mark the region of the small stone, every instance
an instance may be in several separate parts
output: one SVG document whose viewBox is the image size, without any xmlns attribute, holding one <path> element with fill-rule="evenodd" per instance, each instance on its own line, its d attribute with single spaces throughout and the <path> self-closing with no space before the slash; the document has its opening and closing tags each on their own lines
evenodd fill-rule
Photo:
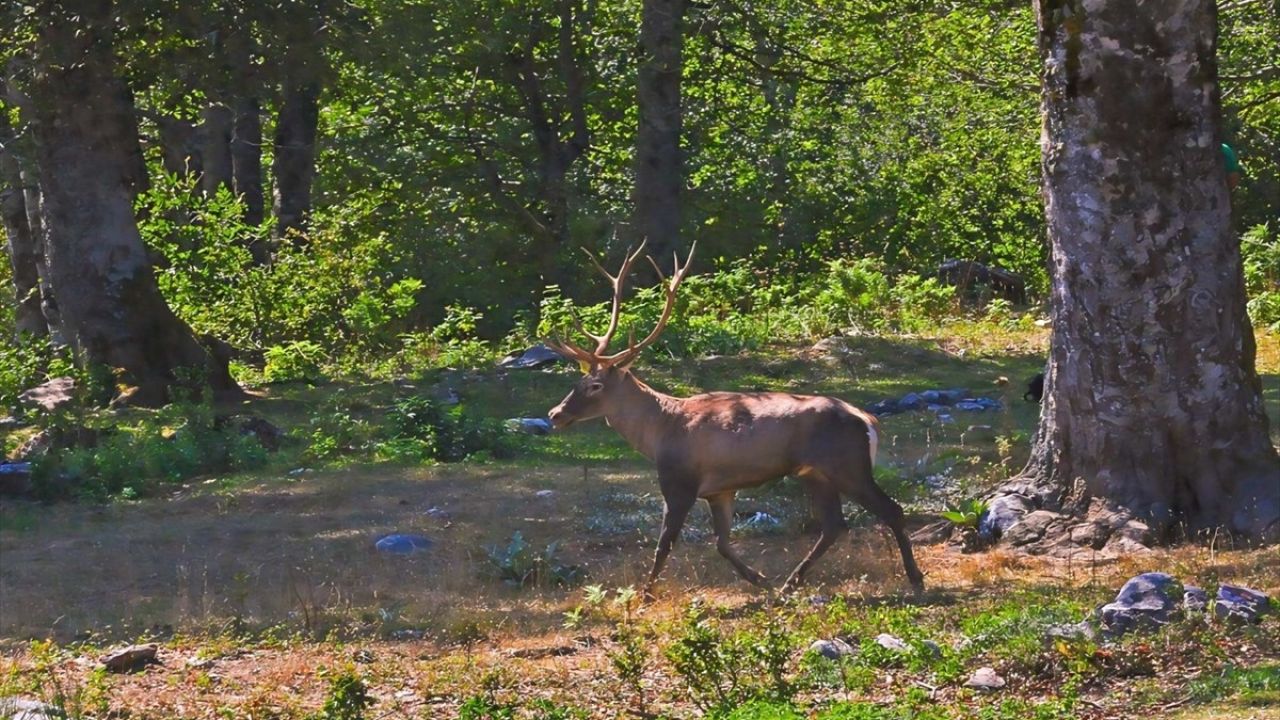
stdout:
<svg viewBox="0 0 1280 720">
<path fill-rule="evenodd" d="M 1064 519 L 1064 515 L 1046 510 L 1036 510 L 1025 515 L 1017 522 L 1004 531 L 1002 536 L 1005 541 L 1014 546 L 1028 545 L 1036 542 L 1043 538 L 1053 524 Z"/>
<path fill-rule="evenodd" d="M 910 652 L 910 647 L 906 642 L 901 639 L 889 634 L 883 633 L 875 637 L 875 642 L 880 646 L 888 650 L 901 653 Z"/>
<path fill-rule="evenodd" d="M 47 412 L 52 412 L 73 401 L 76 384 L 74 379 L 69 377 L 58 377 L 22 392 L 19 396 L 20 401 L 29 405 L 33 405 Z"/>
<path fill-rule="evenodd" d="M 1209 599 L 1206 591 L 1201 588 L 1194 586 L 1184 586 L 1183 607 L 1187 612 L 1202 612 L 1207 608 Z"/>
<path fill-rule="evenodd" d="M 58 708 L 33 699 L 18 697 L 0 697 L 0 718 L 7 720 L 52 720 L 65 716 Z"/>
<path fill-rule="evenodd" d="M 1257 623 L 1261 621 L 1261 616 L 1267 613 L 1270 609 L 1270 602 L 1267 595 L 1256 590 L 1239 586 L 1224 584 L 1219 587 L 1214 606 L 1214 613 L 1220 619 L 1250 623 Z"/>
<path fill-rule="evenodd" d="M 1051 625 L 1046 628 L 1044 637 L 1047 645 L 1057 640 L 1066 640 L 1070 641 L 1083 640 L 1094 640 L 1097 636 L 1097 632 L 1093 625 L 1085 619 L 1078 623 L 1064 623 Z"/>
<path fill-rule="evenodd" d="M 158 646 L 154 643 L 135 645 L 111 652 L 102 659 L 102 665 L 107 671 L 115 673 L 127 673 L 137 671 L 148 665 L 158 662 L 157 658 Z"/>
<path fill-rule="evenodd" d="M 1118 593 L 1115 601 L 1100 608 L 1099 615 L 1105 629 L 1116 636 L 1141 627 L 1153 627 L 1165 624 L 1170 621 L 1175 604 L 1166 591 L 1176 584 L 1176 579 L 1165 573 L 1151 572 L 1136 576 L 1127 581 Z"/>
<path fill-rule="evenodd" d="M 375 658 L 374 654 L 369 649 L 358 649 L 353 652 L 352 658 L 356 663 L 367 664 L 374 662 Z"/>
<path fill-rule="evenodd" d="M 432 546 L 433 541 L 423 535 L 405 534 L 391 534 L 379 539 L 375 544 L 376 549 L 387 554 L 400 555 L 408 555 L 427 550 Z"/>
<path fill-rule="evenodd" d="M 193 669 L 205 670 L 214 666 L 215 660 L 211 658 L 190 657 L 184 663 L 186 667 Z"/>
<path fill-rule="evenodd" d="M 813 642 L 808 648 L 808 652 L 832 660 L 838 660 L 844 657 L 849 657 L 855 655 L 857 651 L 854 647 L 844 640 L 837 638 L 831 639 L 820 639 Z"/>
<path fill-rule="evenodd" d="M 987 692 L 993 692 L 1006 686 L 1006 681 L 990 667 L 983 667 L 974 672 L 964 686 Z"/>
<path fill-rule="evenodd" d="M 535 497 L 543 499 L 552 499 L 555 495 L 555 490 L 545 489 L 544 490 L 540 490 L 534 493 Z"/>
</svg>

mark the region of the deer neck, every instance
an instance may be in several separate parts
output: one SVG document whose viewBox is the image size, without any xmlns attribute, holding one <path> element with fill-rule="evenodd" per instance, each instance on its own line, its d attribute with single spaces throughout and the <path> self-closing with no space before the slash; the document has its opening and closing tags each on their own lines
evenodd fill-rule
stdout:
<svg viewBox="0 0 1280 720">
<path fill-rule="evenodd" d="M 650 460 L 655 460 L 663 437 L 672 417 L 676 414 L 679 399 L 656 391 L 628 372 L 609 411 L 605 415 L 606 422 L 622 436 L 633 448 Z"/>
</svg>

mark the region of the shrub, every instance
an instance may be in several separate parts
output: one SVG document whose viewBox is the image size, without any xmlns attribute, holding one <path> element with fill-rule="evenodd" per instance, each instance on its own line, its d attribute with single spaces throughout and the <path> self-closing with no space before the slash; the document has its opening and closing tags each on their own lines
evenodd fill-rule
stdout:
<svg viewBox="0 0 1280 720">
<path fill-rule="evenodd" d="M 695 603 L 687 610 L 681 634 L 665 651 L 665 655 L 688 688 L 691 700 L 706 713 L 723 714 L 754 700 L 785 704 L 791 701 L 797 690 L 787 672 L 794 640 L 779 618 L 759 618 L 760 622 L 752 625 L 765 627 L 762 635 L 747 629 L 726 636 L 700 605 Z"/>
<path fill-rule="evenodd" d="M 268 348 L 265 352 L 265 366 L 263 372 L 263 379 L 268 382 L 287 382 L 302 381 L 313 383 L 321 379 L 321 366 L 325 358 L 324 349 L 316 343 L 308 340 L 302 340 Z"/>
<path fill-rule="evenodd" d="M 331 678 L 323 707 L 319 713 L 311 716 L 310 720 L 364 720 L 366 710 L 374 704 L 363 680 L 352 671 L 346 670 Z"/>
<path fill-rule="evenodd" d="M 397 402 L 387 414 L 387 436 L 380 448 L 389 459 L 409 460 L 414 458 L 450 462 L 460 461 L 485 452 L 495 458 L 507 458 L 513 456 L 516 443 L 510 432 L 501 421 L 469 415 L 462 405 L 446 407 L 430 399 L 414 396 Z"/>
<path fill-rule="evenodd" d="M 490 573 L 506 583 L 520 587 L 534 586 L 539 587 L 548 587 L 552 586 L 567 587 L 579 584 L 586 579 L 586 571 L 581 567 L 564 563 L 558 556 L 559 544 L 553 541 L 540 553 L 526 542 L 521 532 L 515 531 L 506 545 L 491 545 L 485 547 Z"/>
</svg>

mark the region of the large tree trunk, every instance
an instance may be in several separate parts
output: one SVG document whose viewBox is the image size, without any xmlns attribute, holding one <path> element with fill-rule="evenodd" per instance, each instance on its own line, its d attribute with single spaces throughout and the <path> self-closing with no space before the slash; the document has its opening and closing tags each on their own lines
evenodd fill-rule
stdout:
<svg viewBox="0 0 1280 720">
<path fill-rule="evenodd" d="M 1118 548 L 1220 527 L 1253 539 L 1280 539 L 1280 464 L 1270 441 L 1254 359 L 1254 336 L 1246 313 L 1240 256 L 1234 236 L 1220 143 L 1214 2 L 1210 0 L 1094 0 L 1090 2 L 1038 0 L 1043 78 L 1043 188 L 1050 239 L 1053 331 L 1042 414 L 1033 454 L 1022 481 L 1011 486 L 1044 508 L 1070 517 L 1039 516 L 1030 531 L 1013 526 L 1005 535 L 1047 551 L 1071 542 Z"/>
<path fill-rule="evenodd" d="M 276 220 L 276 236 L 283 238 L 291 231 L 305 232 L 311 209 L 311 188 L 315 170 L 316 141 L 319 113 L 320 84 L 303 72 L 299 78 L 291 71 L 286 73 L 274 137 L 274 156 L 272 168 L 275 182 L 273 210 Z"/>
<path fill-rule="evenodd" d="M 120 170 L 129 162 L 119 134 L 133 111 L 121 95 L 113 67 L 111 4 L 110 0 L 68 0 L 48 3 L 41 9 L 48 19 L 40 29 L 31 96 L 43 201 L 47 266 L 68 339 L 82 361 L 115 369 L 123 382 L 137 387 L 130 399 L 136 403 L 157 404 L 167 401 L 171 386 L 193 380 L 182 376 L 184 371 L 199 374 L 216 392 L 233 393 L 239 391 L 226 369 L 197 342 L 190 329 L 174 315 L 159 292 L 132 210 L 132 188 Z"/>
<path fill-rule="evenodd" d="M 29 224 L 21 167 L 14 151 L 16 137 L 6 111 L 0 110 L 0 217 L 6 234 L 16 301 L 16 328 L 18 332 L 39 336 L 48 335 L 48 326 L 42 313 L 39 283 L 38 260 L 40 253 L 38 241 Z"/>
<path fill-rule="evenodd" d="M 681 90 L 683 39 L 683 17 L 687 0 L 644 0 L 640 36 L 642 56 L 638 77 L 638 102 L 639 120 L 635 161 L 634 216 L 634 231 L 639 237 L 647 239 L 649 251 L 657 258 L 665 258 L 680 246 L 681 200 L 683 177 L 680 141 L 682 129 Z"/>
<path fill-rule="evenodd" d="M 244 219 L 247 225 L 258 226 L 263 222 L 265 215 L 262 162 L 262 125 L 260 104 L 257 92 L 258 88 L 252 63 L 253 45 L 248 22 L 242 19 L 241 26 L 229 33 L 226 50 L 228 56 L 235 99 L 231 102 L 234 116 L 230 148 L 234 191 L 244 204 L 245 210 Z M 266 249 L 255 247 L 255 257 Z"/>
</svg>

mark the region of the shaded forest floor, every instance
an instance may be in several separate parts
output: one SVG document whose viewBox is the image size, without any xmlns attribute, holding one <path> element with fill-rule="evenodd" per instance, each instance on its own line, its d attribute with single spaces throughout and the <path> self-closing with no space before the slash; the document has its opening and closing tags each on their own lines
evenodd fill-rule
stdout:
<svg viewBox="0 0 1280 720">
<path fill-rule="evenodd" d="M 662 507 L 651 470 L 600 423 L 560 435 L 525 439 L 513 460 L 418 466 L 343 460 L 312 464 L 288 446 L 262 470 L 167 486 L 157 497 L 102 505 L 5 502 L 0 508 L 0 693 L 36 697 L 84 715 L 147 718 L 334 717 L 336 678 L 357 677 L 373 701 L 368 718 L 696 716 L 741 705 L 738 717 L 786 717 L 792 703 L 808 716 L 859 718 L 1280 717 L 1280 619 L 1275 612 L 1259 626 L 1234 627 L 1193 619 L 1112 644 L 1045 639 L 1049 626 L 1084 619 L 1138 571 L 1161 570 L 1204 588 L 1231 581 L 1280 597 L 1280 552 L 1239 549 L 1220 539 L 1126 558 L 1049 560 L 995 550 L 971 555 L 941 544 L 917 549 L 930 592 L 912 601 L 890 536 L 852 504 L 846 508 L 855 531 L 821 561 L 798 597 L 784 598 L 744 585 L 715 551 L 706 514 L 694 514 L 651 603 L 642 606 L 627 594 L 647 572 Z M 878 478 L 920 525 L 944 507 L 972 498 L 1021 467 L 1038 408 L 1021 400 L 1025 380 L 1040 367 L 1045 334 L 961 324 L 942 337 L 900 338 L 853 337 L 819 346 L 640 368 L 651 384 L 680 394 L 708 389 L 775 389 L 839 395 L 863 406 L 915 390 L 960 387 L 1003 401 L 1004 411 L 956 413 L 949 424 L 926 412 L 887 416 Z M 288 429 L 307 427 L 317 408 L 339 391 L 372 423 L 394 398 L 450 387 L 470 410 L 498 418 L 542 414 L 566 392 L 575 374 L 560 372 L 444 373 L 397 384 L 266 387 L 246 408 Z M 771 577 L 782 577 L 812 543 L 803 492 L 787 480 L 741 497 L 736 541 L 745 557 Z M 141 639 L 160 643 L 160 664 L 131 675 L 105 675 L 93 669 L 105 649 Z M 1269 417 L 1280 418 L 1280 337 L 1258 336 Z M 803 653 L 813 640 L 843 636 L 862 650 L 855 658 L 827 664 Z M 387 533 L 421 533 L 432 546 L 410 557 L 381 554 L 373 543 Z M 1009 681 L 1004 690 L 988 695 L 963 687 L 971 671 L 990 665 Z M 874 644 L 879 632 L 901 637 L 910 648 L 896 655 Z M 538 581 L 523 587 L 503 581 L 539 567 Z M 529 549 L 512 546 L 516 532 Z"/>
</svg>

